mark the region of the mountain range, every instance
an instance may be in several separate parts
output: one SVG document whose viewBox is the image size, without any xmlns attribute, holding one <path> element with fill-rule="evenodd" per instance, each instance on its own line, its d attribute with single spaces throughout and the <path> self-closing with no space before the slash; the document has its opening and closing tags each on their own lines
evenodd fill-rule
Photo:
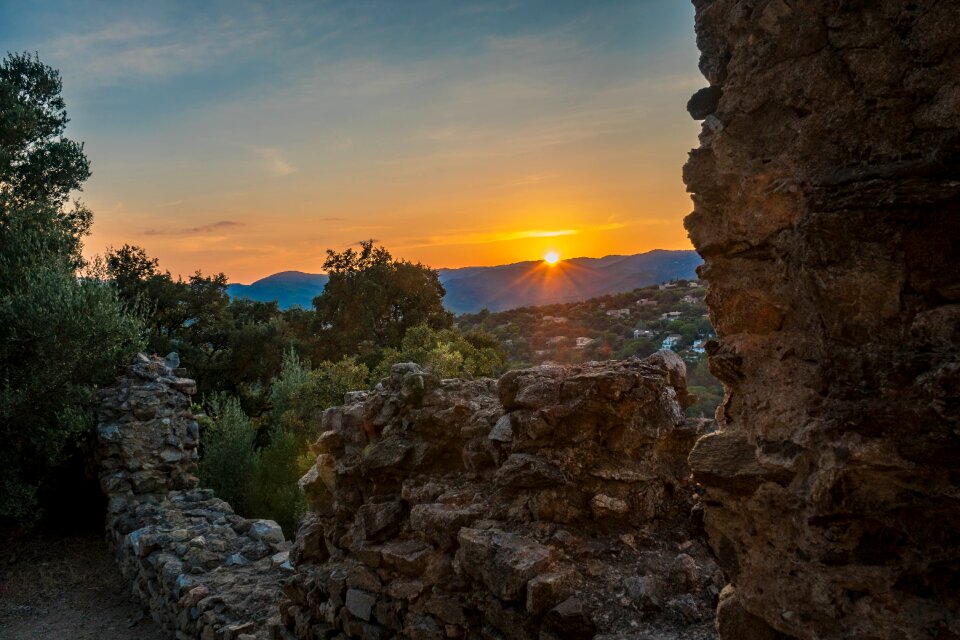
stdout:
<svg viewBox="0 0 960 640">
<path fill-rule="evenodd" d="M 695 268 L 703 262 L 700 256 L 693 250 L 655 250 L 644 253 L 629 255 L 613 255 L 600 258 L 571 258 L 551 266 L 543 261 L 529 261 L 497 266 L 439 269 L 440 280 L 447 292 L 443 303 L 453 313 L 475 312 L 485 308 L 493 311 L 563 302 L 573 302 L 603 295 L 630 291 L 636 288 L 677 279 L 697 279 Z M 284 271 L 266 277 L 250 284 L 231 284 L 226 288 L 231 297 L 276 302 L 284 309 L 296 306 L 310 309 L 314 297 L 321 294 L 329 276 L 323 274 L 313 274 L 296 271 Z"/>
</svg>

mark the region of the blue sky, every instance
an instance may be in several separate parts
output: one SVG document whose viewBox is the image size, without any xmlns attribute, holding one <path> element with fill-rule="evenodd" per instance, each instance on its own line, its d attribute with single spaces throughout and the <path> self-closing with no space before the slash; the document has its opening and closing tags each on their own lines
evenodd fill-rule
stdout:
<svg viewBox="0 0 960 640">
<path fill-rule="evenodd" d="M 534 258 L 553 247 L 569 257 L 689 246 L 679 223 L 690 207 L 679 176 L 685 154 L 696 142 L 697 126 L 683 110 L 688 95 L 705 83 L 697 71 L 692 7 L 683 0 L 503 2 L 4 2 L 0 3 L 0 39 L 9 51 L 33 50 L 62 73 L 73 138 L 84 140 L 95 171 L 83 195 L 97 215 L 89 252 L 125 242 L 142 245 L 175 273 L 222 271 L 240 282 L 284 269 L 319 270 L 326 247 L 339 249 L 362 238 L 377 237 L 397 255 L 439 266 L 498 263 Z"/>
</svg>

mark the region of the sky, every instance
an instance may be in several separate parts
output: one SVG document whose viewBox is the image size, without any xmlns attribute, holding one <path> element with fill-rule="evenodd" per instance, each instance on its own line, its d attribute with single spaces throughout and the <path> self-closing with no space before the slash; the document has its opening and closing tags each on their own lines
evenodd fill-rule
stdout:
<svg viewBox="0 0 960 640">
<path fill-rule="evenodd" d="M 88 256 L 128 243 L 141 246 L 174 274 L 225 272 L 232 282 L 248 282 L 281 270 L 321 271 L 327 248 L 340 251 L 364 239 L 374 238 L 398 257 L 439 267 L 500 264 L 539 259 L 551 250 L 567 258 L 691 248 L 681 221 L 692 207 L 681 180 L 682 165 L 699 129 L 684 109 L 689 96 L 705 83 L 697 68 L 692 5 L 684 0 L 490 0 L 325 2 L 0 0 L 0 40 L 7 51 L 33 51 L 62 74 L 71 138 L 83 141 L 94 172 L 80 197 L 95 213 L 93 233 L 85 244 Z"/>
</svg>

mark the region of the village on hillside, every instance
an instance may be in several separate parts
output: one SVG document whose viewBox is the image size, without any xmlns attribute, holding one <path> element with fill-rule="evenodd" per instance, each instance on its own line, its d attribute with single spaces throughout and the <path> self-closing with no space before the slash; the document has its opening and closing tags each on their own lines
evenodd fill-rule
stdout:
<svg viewBox="0 0 960 640">
<path fill-rule="evenodd" d="M 699 401 L 687 411 L 690 416 L 711 416 L 722 395 L 722 387 L 706 367 L 706 342 L 715 337 L 704 299 L 707 287 L 700 281 L 677 280 L 624 293 L 598 297 L 580 302 L 528 307 L 499 312 L 482 311 L 458 316 L 456 323 L 461 331 L 482 330 L 493 335 L 501 342 L 511 369 L 547 363 L 575 364 L 592 361 L 647 356 L 660 349 L 672 349 L 687 362 L 689 384 Z"/>
</svg>

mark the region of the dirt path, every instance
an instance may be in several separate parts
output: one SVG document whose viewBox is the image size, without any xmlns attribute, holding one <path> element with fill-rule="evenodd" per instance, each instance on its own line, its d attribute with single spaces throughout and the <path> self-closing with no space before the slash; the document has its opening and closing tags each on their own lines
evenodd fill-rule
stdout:
<svg viewBox="0 0 960 640">
<path fill-rule="evenodd" d="M 0 638 L 10 640 L 168 640 L 135 600 L 112 560 L 101 535 L 95 533 L 56 537 L 44 534 L 16 540 L 0 530 Z"/>
</svg>

